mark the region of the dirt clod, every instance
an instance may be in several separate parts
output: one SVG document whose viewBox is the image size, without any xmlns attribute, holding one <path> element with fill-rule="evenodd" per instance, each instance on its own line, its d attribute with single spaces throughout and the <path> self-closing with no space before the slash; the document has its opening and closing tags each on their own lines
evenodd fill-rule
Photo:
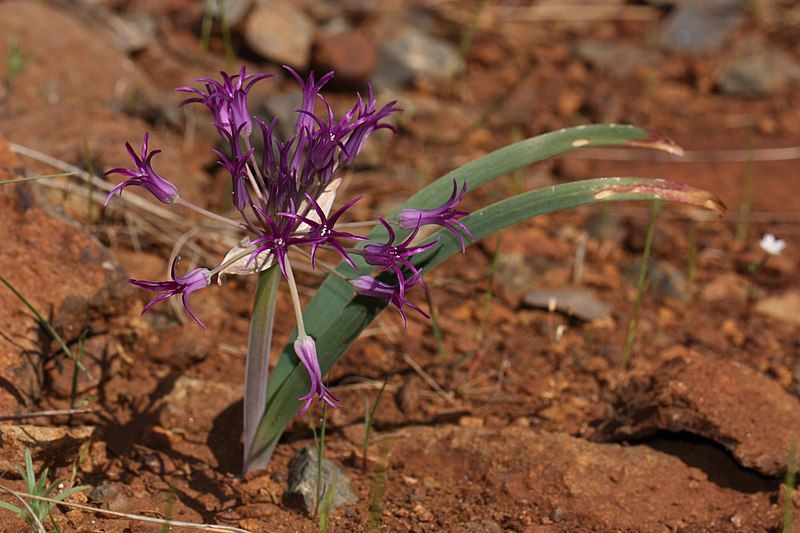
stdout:
<svg viewBox="0 0 800 533">
<path fill-rule="evenodd" d="M 623 384 L 614 405 L 614 415 L 599 432 L 607 439 L 645 438 L 659 431 L 688 432 L 714 441 L 727 448 L 742 465 L 770 476 L 779 476 L 784 473 L 792 441 L 800 432 L 800 403 L 776 382 L 738 362 L 713 358 L 682 349 L 675 349 L 664 363 L 656 368 L 633 375 Z"/>
</svg>

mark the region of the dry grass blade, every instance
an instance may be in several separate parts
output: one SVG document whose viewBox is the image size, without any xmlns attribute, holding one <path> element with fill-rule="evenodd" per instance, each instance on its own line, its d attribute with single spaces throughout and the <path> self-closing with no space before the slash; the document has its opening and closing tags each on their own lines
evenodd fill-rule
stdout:
<svg viewBox="0 0 800 533">
<path fill-rule="evenodd" d="M 112 511 L 81 504 L 70 502 L 57 500 L 50 498 L 25 494 L 0 485 L 0 489 L 18 498 L 29 498 L 96 513 L 166 526 L 173 527 L 182 527 L 196 530 L 218 532 L 249 533 L 247 530 L 232 526 L 209 524 L 202 524 L 162 519 L 127 513 Z M 41 531 L 46 531 L 42 526 Z"/>
<path fill-rule="evenodd" d="M 26 176 L 24 177 L 11 179 L 9 180 L 0 181 L 0 186 L 3 186 L 21 183 L 59 177 L 68 177 L 74 174 L 70 172 L 61 173 L 42 175 Z"/>
<path fill-rule="evenodd" d="M 110 192 L 114 185 L 75 166 L 36 150 L 13 143 L 9 143 L 10 148 L 17 154 L 33 159 L 59 169 L 65 172 L 69 172 L 77 176 L 87 183 L 91 183 L 93 187 L 103 191 Z M 162 219 L 178 223 L 184 222 L 184 218 L 172 212 L 134 195 L 125 195 L 124 200 L 130 204 L 150 214 Z M 100 198 L 105 201 L 104 195 L 100 194 Z"/>
<path fill-rule="evenodd" d="M 67 409 L 49 410 L 11 415 L 0 416 L 0 421 L 8 421 L 42 417 L 51 417 L 65 415 L 87 414 L 94 412 L 94 409 L 88 408 L 76 408 L 72 409 Z"/>
<path fill-rule="evenodd" d="M 452 398 L 451 394 L 442 389 L 434 379 L 427 373 L 422 368 L 415 360 L 406 354 L 403 354 L 403 359 L 425 382 L 448 403 L 454 407 L 458 408 L 462 407 L 461 403 Z"/>
</svg>

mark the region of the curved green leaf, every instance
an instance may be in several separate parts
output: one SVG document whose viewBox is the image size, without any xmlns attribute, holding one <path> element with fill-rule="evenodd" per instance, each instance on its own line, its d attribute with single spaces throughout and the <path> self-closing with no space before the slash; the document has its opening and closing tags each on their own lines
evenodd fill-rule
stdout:
<svg viewBox="0 0 800 533">
<path fill-rule="evenodd" d="M 635 178 L 601 178 L 557 185 L 524 193 L 498 202 L 477 211 L 461 220 L 471 231 L 477 241 L 497 231 L 534 217 L 584 205 L 612 201 L 661 199 L 695 205 L 722 212 L 725 208 L 714 196 L 701 190 L 673 182 Z M 353 291 L 348 287 L 348 301 L 340 311 L 325 314 L 326 325 L 313 333 L 317 346 L 322 372 L 327 372 L 358 336 L 386 306 L 385 301 L 357 296 L 353 298 Z M 268 398 L 266 412 L 255 438 L 260 447 L 255 453 L 274 446 L 299 405 L 298 398 L 307 392 L 308 380 L 301 365 L 295 363 L 280 387 Z M 427 252 L 414 257 L 413 263 L 425 273 L 462 249 L 457 239 L 446 230 L 440 230 L 428 240 L 439 239 L 438 245 Z"/>
<path fill-rule="evenodd" d="M 467 185 L 467 190 L 471 191 L 515 170 L 547 159 L 583 148 L 594 147 L 627 146 L 653 149 L 681 155 L 684 151 L 672 141 L 654 132 L 630 125 L 601 124 L 571 127 L 533 137 L 502 148 L 474 160 L 446 174 L 422 189 L 411 197 L 390 216 L 396 215 L 400 210 L 408 208 L 429 209 L 440 205 L 451 193 L 453 180 Z M 304 311 L 305 328 L 315 339 L 327 325 L 330 317 L 343 309 L 352 296 L 349 285 L 334 276 L 328 276 Z M 292 343 L 296 333 L 295 331 L 286 345 L 273 373 L 267 394 L 270 398 L 276 394 L 289 374 L 297 364 L 293 354 Z M 385 229 L 379 225 L 369 235 L 370 240 L 380 240 L 386 237 Z M 337 269 L 352 278 L 355 273 L 348 265 L 341 263 Z M 354 261 L 360 268 L 365 266 L 361 257 L 353 257 Z"/>
</svg>

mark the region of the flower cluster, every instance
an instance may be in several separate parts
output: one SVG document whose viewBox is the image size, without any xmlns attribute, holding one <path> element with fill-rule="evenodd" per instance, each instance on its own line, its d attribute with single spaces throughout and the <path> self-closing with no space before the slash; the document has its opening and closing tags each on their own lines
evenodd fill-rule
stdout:
<svg viewBox="0 0 800 533">
<path fill-rule="evenodd" d="M 314 340 L 306 334 L 288 252 L 295 250 L 316 266 L 342 276 L 316 258 L 318 249 L 332 249 L 359 274 L 348 280 L 356 294 L 385 300 L 396 307 L 406 325 L 406 308 L 429 316 L 405 297 L 416 284 L 424 289 L 421 273 L 410 259 L 436 246 L 437 240 L 420 245 L 413 244 L 423 226 L 437 225 L 451 232 L 465 250 L 465 239 L 473 236 L 459 219 L 468 213 L 455 209 L 468 191 L 453 181 L 453 194 L 440 206 L 431 210 L 406 209 L 393 219 L 377 218 L 388 234 L 386 242 L 371 242 L 362 236 L 343 230 L 339 219 L 362 197 L 353 198 L 330 215 L 340 181 L 338 170 L 353 163 L 371 134 L 380 129 L 397 130 L 387 119 L 399 110 L 393 101 L 379 108 L 371 87 L 366 98 L 358 95 L 352 107 L 339 118 L 321 92 L 333 75 L 332 71 L 317 80 L 312 72 L 306 79 L 286 66 L 288 72 L 298 81 L 302 94 L 293 136 L 284 140 L 277 135 L 277 119 L 266 123 L 248 110 L 248 95 L 254 84 L 270 76 L 247 74 L 244 66 L 236 75 L 221 73 L 222 81 L 206 78 L 197 79 L 205 88 L 181 87 L 176 90 L 193 95 L 180 104 L 200 103 L 209 109 L 222 141 L 222 149 L 215 150 L 219 164 L 230 174 L 233 206 L 241 214 L 236 221 L 211 213 L 179 196 L 175 186 L 152 170 L 152 158 L 158 151 L 148 152 L 149 135 L 145 133 L 141 155 L 125 144 L 136 170 L 116 168 L 106 174 L 120 174 L 128 178 L 113 189 L 109 197 L 129 186 L 142 186 L 162 202 L 178 204 L 227 223 L 244 232 L 244 237 L 215 269 L 196 269 L 183 276 L 176 274 L 176 261 L 172 264 L 172 281 L 129 280 L 134 285 L 159 294 L 144 307 L 146 312 L 158 302 L 179 295 L 192 318 L 204 327 L 189 307 L 188 294 L 209 285 L 214 275 L 259 273 L 277 263 L 291 290 L 299 334 L 294 346 L 296 355 L 308 372 L 312 388 L 301 399 L 306 410 L 315 396 L 333 407 L 339 406 L 339 400 L 324 386 Z M 257 154 L 251 142 L 255 122 L 262 137 L 263 149 Z M 397 243 L 399 229 L 409 234 Z"/>
</svg>

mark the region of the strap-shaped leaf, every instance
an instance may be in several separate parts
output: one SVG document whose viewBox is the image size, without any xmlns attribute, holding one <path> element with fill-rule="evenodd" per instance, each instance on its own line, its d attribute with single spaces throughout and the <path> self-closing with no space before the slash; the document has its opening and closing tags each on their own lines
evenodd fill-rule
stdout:
<svg viewBox="0 0 800 533">
<path fill-rule="evenodd" d="M 646 200 L 660 199 L 690 204 L 721 212 L 725 208 L 714 196 L 701 190 L 673 182 L 635 178 L 601 178 L 557 185 L 524 193 L 498 202 L 477 211 L 461 220 L 471 231 L 477 241 L 497 231 L 534 217 L 584 205 L 607 201 Z M 320 364 L 323 373 L 327 372 L 351 344 L 387 304 L 381 300 L 362 297 L 353 297 L 350 288 L 348 301 L 339 312 L 325 314 L 326 326 L 315 332 Z M 276 392 L 269 396 L 266 411 L 255 440 L 259 446 L 254 453 L 273 447 L 296 411 L 299 397 L 306 392 L 308 381 L 303 369 L 296 364 Z M 429 239 L 439 239 L 438 245 L 427 252 L 414 257 L 413 264 L 425 272 L 461 250 L 460 245 L 449 231 L 441 230 Z"/>
<path fill-rule="evenodd" d="M 244 471 L 265 466 L 268 454 L 253 455 L 251 451 L 252 443 L 261 419 L 265 411 L 269 358 L 277 298 L 281 276 L 280 269 L 274 265 L 260 274 L 250 324 L 246 363 L 243 407 Z"/>
<path fill-rule="evenodd" d="M 594 147 L 625 146 L 654 149 L 682 155 L 683 150 L 672 141 L 654 132 L 629 125 L 601 124 L 572 127 L 540 135 L 506 146 L 470 162 L 446 174 L 417 192 L 395 211 L 391 216 L 406 208 L 429 209 L 440 205 L 451 193 L 453 179 L 460 184 L 466 183 L 468 192 L 474 190 L 501 176 L 521 168 L 547 159 L 583 148 Z M 305 327 L 310 335 L 316 338 L 328 324 L 330 317 L 343 309 L 352 296 L 352 292 L 348 284 L 333 276 L 328 276 L 306 308 L 304 314 Z M 296 334 L 296 330 L 286 345 L 273 373 L 267 393 L 269 398 L 277 394 L 287 376 L 298 364 L 293 354 L 292 343 Z M 385 229 L 379 225 L 369 235 L 370 240 L 379 241 L 386 236 Z M 338 270 L 354 278 L 356 273 L 345 263 L 340 263 Z M 366 266 L 362 258 L 354 255 L 353 260 L 360 268 Z"/>
</svg>

